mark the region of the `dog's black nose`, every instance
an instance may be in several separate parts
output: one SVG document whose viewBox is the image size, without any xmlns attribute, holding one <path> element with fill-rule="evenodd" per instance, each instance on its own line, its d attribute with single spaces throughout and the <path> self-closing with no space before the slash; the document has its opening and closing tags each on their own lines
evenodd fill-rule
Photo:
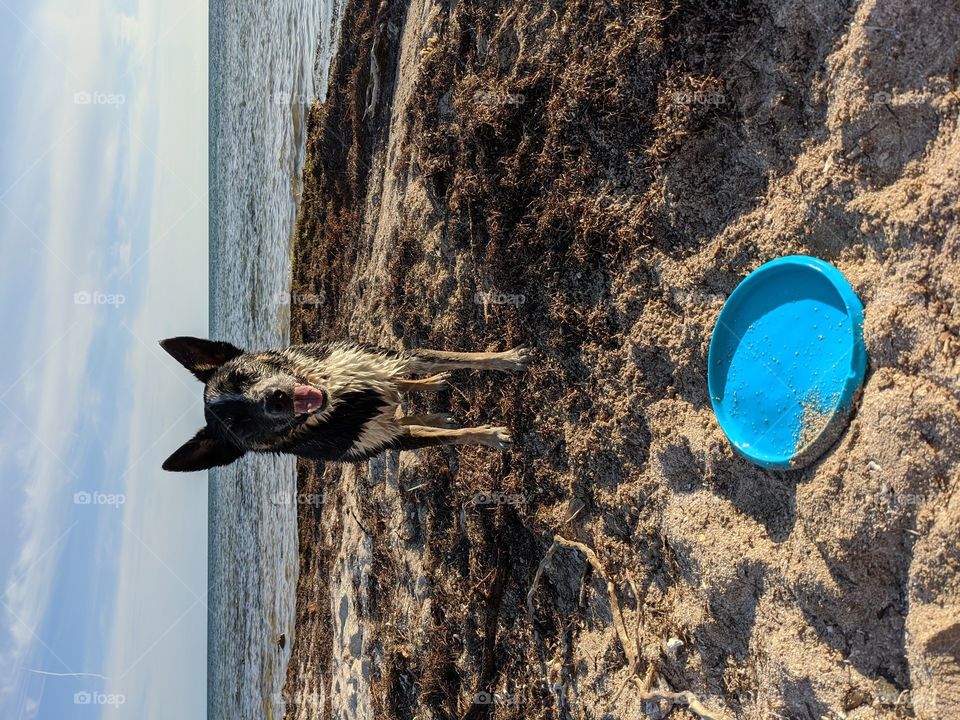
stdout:
<svg viewBox="0 0 960 720">
<path fill-rule="evenodd" d="M 288 408 L 291 403 L 290 395 L 282 390 L 276 389 L 268 394 L 266 401 L 267 408 L 269 411 L 276 412 L 282 411 Z"/>
</svg>

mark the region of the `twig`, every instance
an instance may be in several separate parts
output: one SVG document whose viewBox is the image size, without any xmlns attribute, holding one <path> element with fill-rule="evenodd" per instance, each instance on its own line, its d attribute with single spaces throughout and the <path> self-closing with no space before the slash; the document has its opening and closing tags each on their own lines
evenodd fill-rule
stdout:
<svg viewBox="0 0 960 720">
<path fill-rule="evenodd" d="M 585 600 L 587 581 L 588 576 L 591 571 L 591 566 L 588 564 L 584 564 L 580 579 L 578 594 L 578 610 L 584 610 L 586 604 Z"/>
<path fill-rule="evenodd" d="M 368 104 L 366 108 L 362 119 L 366 120 L 368 116 L 372 116 L 374 110 L 378 99 L 379 91 L 379 67 L 376 57 L 377 49 L 380 39 L 379 32 L 377 36 L 374 40 L 370 55 L 370 73 L 372 82 L 372 86 L 368 86 L 367 92 L 368 98 Z"/>
<path fill-rule="evenodd" d="M 532 582 L 527 594 L 526 603 L 528 621 L 533 625 L 535 620 L 534 616 L 533 597 L 540 580 L 545 567 L 548 565 L 557 546 L 556 540 L 548 549 L 539 564 L 536 571 Z"/>
<path fill-rule="evenodd" d="M 634 638 L 636 645 L 636 651 L 638 659 L 641 655 L 641 620 L 642 616 L 641 611 L 641 600 L 639 596 L 635 579 L 632 573 L 627 572 L 628 581 L 634 595 L 636 604 L 636 613 L 634 633 Z"/>
<path fill-rule="evenodd" d="M 649 690 L 641 694 L 640 699 L 645 702 L 658 702 L 665 701 L 673 705 L 683 706 L 704 720 L 729 720 L 727 715 L 712 711 L 705 707 L 691 691 L 673 692 L 658 690 Z M 634 682 L 639 686 L 641 682 L 639 678 L 633 677 Z"/>
<path fill-rule="evenodd" d="M 655 665 L 651 661 L 643 678 L 639 682 L 643 694 L 647 693 L 652 684 L 655 673 Z M 632 673 L 628 675 L 610 701 L 609 706 L 611 711 L 625 688 L 631 683 L 638 683 L 638 679 L 636 675 Z"/>
<path fill-rule="evenodd" d="M 638 676 L 640 654 L 640 601 L 635 582 L 632 576 L 628 576 L 630 584 L 637 601 L 637 619 L 635 643 L 629 641 L 621 609 L 614 586 L 595 551 L 587 545 L 555 535 L 553 544 L 548 552 L 549 556 L 557 545 L 582 552 L 594 570 L 607 581 L 607 590 L 615 627 L 627 658 L 629 674 L 627 679 L 615 694 L 611 701 L 611 705 L 617 701 L 627 684 L 632 683 L 638 686 L 641 692 L 640 701 L 665 702 L 684 706 L 704 720 L 728 720 L 727 716 L 707 709 L 691 691 L 674 692 L 650 690 L 655 673 L 655 664 L 650 663 L 643 679 Z M 532 612 L 531 594 L 528 592 L 528 613 Z M 535 577 L 534 585 L 540 576 L 543 561 Z"/>
<path fill-rule="evenodd" d="M 656 670 L 654 662 L 650 662 L 646 673 L 640 685 L 642 693 L 648 693 L 652 685 Z"/>
<path fill-rule="evenodd" d="M 616 703 L 628 684 L 635 679 L 635 675 L 629 673 L 618 689 L 614 694 L 609 703 L 609 708 L 612 712 L 612 710 Z"/>
<path fill-rule="evenodd" d="M 447 384 L 451 391 L 455 392 L 460 395 L 465 402 L 469 403 L 470 401 L 466 394 L 451 382 L 448 379 Z"/>
<path fill-rule="evenodd" d="M 541 637 L 536 625 L 535 620 L 533 602 L 533 596 L 539 583 L 545 567 L 548 565 L 557 546 L 555 541 L 548 549 L 539 564 L 527 595 L 526 603 L 527 611 L 527 619 L 531 626 L 540 657 L 540 669 L 541 673 L 548 681 L 546 664 L 545 651 Z"/>
<path fill-rule="evenodd" d="M 581 551 L 595 571 L 605 579 L 607 584 L 607 591 L 615 627 L 625 653 L 631 673 L 636 672 L 638 657 L 636 647 L 629 640 L 624 623 L 622 611 L 617 597 L 615 588 L 600 560 L 593 549 L 582 543 L 566 539 L 559 535 L 554 535 L 554 545 Z"/>
<path fill-rule="evenodd" d="M 348 510 L 350 514 L 353 518 L 357 524 L 364 532 L 368 536 L 372 536 L 372 534 L 365 526 L 360 520 L 356 513 L 351 506 Z"/>
</svg>

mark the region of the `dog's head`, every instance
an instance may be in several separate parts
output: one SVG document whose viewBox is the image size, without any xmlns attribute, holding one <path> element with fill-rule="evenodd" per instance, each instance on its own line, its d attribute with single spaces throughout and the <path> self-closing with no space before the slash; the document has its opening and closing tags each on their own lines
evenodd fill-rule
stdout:
<svg viewBox="0 0 960 720">
<path fill-rule="evenodd" d="M 166 460 L 162 468 L 171 471 L 194 471 L 229 464 L 250 450 L 275 451 L 286 438 L 311 416 L 324 411 L 330 401 L 327 391 L 296 376 L 290 362 L 280 353 L 246 353 L 229 343 L 188 337 L 177 337 L 161 341 L 161 346 L 205 385 L 204 398 L 205 426 Z"/>
</svg>

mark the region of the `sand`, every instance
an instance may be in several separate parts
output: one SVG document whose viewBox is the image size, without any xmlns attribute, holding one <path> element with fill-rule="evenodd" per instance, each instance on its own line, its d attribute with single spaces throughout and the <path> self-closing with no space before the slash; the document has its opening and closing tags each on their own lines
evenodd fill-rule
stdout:
<svg viewBox="0 0 960 720">
<path fill-rule="evenodd" d="M 321 301 L 292 308 L 292 335 L 301 341 L 350 337 L 394 348 L 499 349 L 526 343 L 537 361 L 523 376 L 457 373 L 451 392 L 414 400 L 413 411 L 449 411 L 466 423 L 506 423 L 517 441 L 508 454 L 477 447 L 394 454 L 354 467 L 299 465 L 300 492 L 322 494 L 323 504 L 301 508 L 297 631 L 287 681 L 289 718 L 661 718 L 670 705 L 643 701 L 642 689 L 692 692 L 716 718 L 960 718 L 960 259 L 959 4 L 895 0 L 747 2 L 396 3 L 351 1 L 345 9 L 346 22 L 326 104 L 312 108 L 293 290 Z M 742 278 L 765 261 L 790 253 L 815 254 L 843 270 L 864 304 L 869 371 L 850 424 L 827 453 L 805 470 L 764 471 L 736 455 L 715 422 L 706 388 L 709 335 L 724 300 Z M 592 549 L 608 578 L 589 567 L 582 552 L 559 546 L 534 580 L 556 534 Z M 620 604 L 628 646 L 619 637 L 606 581 Z M 470 502 L 479 493 L 504 493 L 510 502 Z"/>
</svg>

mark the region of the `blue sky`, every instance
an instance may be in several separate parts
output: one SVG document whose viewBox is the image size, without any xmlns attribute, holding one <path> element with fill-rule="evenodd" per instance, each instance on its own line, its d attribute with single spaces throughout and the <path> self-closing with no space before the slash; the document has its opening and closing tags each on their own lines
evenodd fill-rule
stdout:
<svg viewBox="0 0 960 720">
<path fill-rule="evenodd" d="M 181 0 L 114 2 L 103 0 L 0 0 L 0 241 L 2 245 L 3 350 L 0 354 L 0 471 L 4 501 L 0 506 L 0 718 L 203 718 L 206 704 L 206 475 L 170 475 L 159 470 L 162 460 L 201 425 L 200 386 L 157 347 L 159 338 L 181 334 L 207 334 L 207 4 Z"/>
</svg>

